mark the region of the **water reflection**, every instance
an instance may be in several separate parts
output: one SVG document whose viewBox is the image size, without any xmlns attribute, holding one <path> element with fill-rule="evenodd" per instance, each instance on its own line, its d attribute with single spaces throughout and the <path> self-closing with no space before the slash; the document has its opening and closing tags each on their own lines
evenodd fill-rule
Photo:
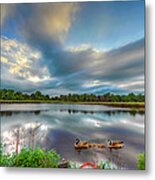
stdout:
<svg viewBox="0 0 155 180">
<path fill-rule="evenodd" d="M 39 115 L 41 111 L 39 109 L 38 111 L 0 111 L 0 116 L 13 116 L 11 115 L 16 114 L 23 113 L 24 112 L 25 114 L 28 113 L 34 113 L 35 115 Z"/>
<path fill-rule="evenodd" d="M 46 136 L 48 132 L 48 126 L 40 123 L 38 122 L 31 122 L 33 123 L 28 123 L 23 125 L 19 124 L 18 124 L 14 126 L 10 127 L 10 129 L 3 132 L 2 133 L 2 142 L 4 146 L 5 150 L 4 151 L 6 154 L 16 152 L 18 155 L 18 153 L 24 145 L 25 146 L 29 147 L 33 149 L 36 145 L 38 145 L 43 141 Z"/>
<path fill-rule="evenodd" d="M 68 112 L 68 114 L 74 114 L 78 113 L 87 114 L 102 113 L 109 115 L 107 116 L 112 116 L 116 114 L 120 114 L 124 112 L 124 113 L 128 113 L 132 116 L 135 117 L 137 113 L 138 114 L 139 114 L 143 116 L 146 113 L 143 111 L 138 111 L 138 113 L 135 109 L 134 111 L 132 110 L 128 110 L 130 109 L 124 110 L 122 108 L 122 110 L 102 111 L 91 111 L 83 110 L 67 109 L 69 110 L 63 109 L 58 110 L 61 112 Z M 12 116 L 12 114 L 25 113 L 34 113 L 35 115 L 39 115 L 41 112 L 41 110 L 33 110 L 31 111 L 0 111 L 0 116 Z"/>
<path fill-rule="evenodd" d="M 109 159 L 113 163 L 117 165 L 117 167 L 134 169 L 136 160 L 137 154 L 144 151 L 144 113 L 140 112 L 130 111 L 128 109 L 114 108 L 92 105 L 93 106 L 65 105 L 51 105 L 47 104 L 33 105 L 10 105 L 2 106 L 0 114 L 1 118 L 2 141 L 5 145 L 5 152 L 19 152 L 22 146 L 26 145 L 28 147 L 34 148 L 36 145 L 48 150 L 52 148 L 56 149 L 61 156 L 71 161 L 83 162 L 88 161 L 96 163 L 97 161 Z M 113 151 L 110 153 L 106 148 L 102 151 L 94 150 L 86 150 L 81 152 L 80 154 L 75 151 L 73 145 L 77 137 L 82 140 L 86 140 L 95 143 L 106 143 L 107 139 L 122 140 L 126 143 L 124 149 L 117 151 Z"/>
</svg>

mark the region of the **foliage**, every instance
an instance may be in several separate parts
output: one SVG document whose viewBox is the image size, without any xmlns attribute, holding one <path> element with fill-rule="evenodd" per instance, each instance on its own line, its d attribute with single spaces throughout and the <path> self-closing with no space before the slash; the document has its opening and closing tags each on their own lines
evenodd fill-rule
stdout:
<svg viewBox="0 0 155 180">
<path fill-rule="evenodd" d="M 111 170 L 113 168 L 110 166 L 110 162 L 108 161 L 103 162 L 105 161 L 99 161 L 98 165 L 97 163 L 97 168 L 100 169 Z"/>
<path fill-rule="evenodd" d="M 99 161 L 97 165 L 97 169 L 102 169 L 109 170 L 114 169 L 110 164 L 110 162 L 108 161 Z M 76 162 L 69 162 L 69 167 L 68 165 L 69 168 L 78 169 L 80 168 L 80 164 Z"/>
<path fill-rule="evenodd" d="M 139 155 L 138 153 L 138 158 L 137 162 L 136 166 L 137 164 L 137 169 L 140 170 L 145 170 L 145 157 L 144 153 L 140 153 Z"/>
<path fill-rule="evenodd" d="M 11 154 L 3 154 L 3 147 L 0 143 L 0 167 L 24 167 L 43 168 L 57 168 L 59 164 L 60 160 L 60 155 L 54 150 L 46 151 L 40 148 L 33 149 L 29 148 L 23 147 L 19 154 L 16 155 L 15 153 Z M 145 157 L 144 153 L 140 153 L 139 155 L 138 153 L 138 157 L 136 165 L 137 165 L 137 169 L 142 170 L 146 169 L 145 168 Z M 112 167 L 109 161 L 99 161 L 97 165 L 98 170 L 99 169 L 103 169 L 107 170 L 116 169 L 115 167 Z M 73 162 L 69 162 L 68 164 L 68 168 L 76 168 L 76 169 L 80 167 L 79 163 Z"/>
<path fill-rule="evenodd" d="M 3 148 L 1 143 L 0 146 L 0 167 L 13 167 L 15 163 L 15 154 L 14 154 L 10 155 L 12 154 L 3 155 Z"/>
<path fill-rule="evenodd" d="M 55 152 L 57 151 L 54 150 L 48 151 L 46 152 L 45 150 L 38 148 L 34 149 L 24 147 L 18 155 L 13 154 L 11 155 L 3 155 L 2 152 L 2 147 L 1 145 L 0 152 L 0 166 L 7 167 L 23 167 L 46 168 L 57 168 L 60 160 L 60 155 Z"/>
<path fill-rule="evenodd" d="M 40 94 L 42 93 L 40 91 L 36 91 L 36 92 L 29 95 L 29 94 L 18 92 L 13 91 L 15 90 L 7 89 L 1 89 L 0 92 L 0 99 L 5 100 L 49 100 L 49 96 L 47 95 Z"/>
<path fill-rule="evenodd" d="M 52 97 L 52 100 L 59 100 L 63 101 L 67 102 L 65 101 L 78 102 L 144 102 L 144 95 L 140 94 L 136 95 L 133 93 L 131 93 L 127 95 L 116 95 L 109 93 L 107 93 L 102 95 L 88 94 L 76 94 L 60 95 L 59 97 L 55 96 L 57 97 Z"/>
<path fill-rule="evenodd" d="M 69 161 L 68 166 L 68 168 L 77 169 L 81 168 L 80 167 L 80 164 L 76 162 Z"/>
<path fill-rule="evenodd" d="M 13 91 L 15 90 L 7 89 L 1 89 L 0 92 L 0 99 L 3 100 L 41 100 L 39 101 L 44 100 L 49 101 L 47 100 L 66 102 L 144 102 L 145 100 L 145 99 L 144 95 L 140 94 L 135 95 L 134 93 L 131 93 L 127 95 L 115 95 L 110 93 L 102 94 L 104 95 L 86 94 L 74 94 L 62 95 L 53 97 L 49 97 L 49 95 L 44 95 L 39 91 L 37 91 L 31 94 L 29 94 L 18 92 Z"/>
</svg>

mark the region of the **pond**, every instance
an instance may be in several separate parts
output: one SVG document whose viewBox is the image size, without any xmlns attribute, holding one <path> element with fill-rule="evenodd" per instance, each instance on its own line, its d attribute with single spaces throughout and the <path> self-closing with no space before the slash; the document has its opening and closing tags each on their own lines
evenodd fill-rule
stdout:
<svg viewBox="0 0 155 180">
<path fill-rule="evenodd" d="M 88 161 L 91 162 L 96 163 L 101 160 L 109 160 L 113 165 L 123 169 L 135 169 L 137 154 L 144 151 L 145 146 L 144 141 L 145 130 L 144 113 L 138 113 L 122 108 L 116 108 L 99 105 L 87 105 L 65 104 L 1 104 L 1 127 L 2 143 L 5 144 L 5 152 L 15 152 L 17 137 L 17 133 L 18 131 L 19 150 L 24 145 L 32 147 L 38 146 L 49 150 L 53 148 L 64 158 L 71 161 L 81 163 Z M 75 138 L 95 143 L 102 143 L 106 144 L 108 139 L 117 140 L 124 140 L 124 149 L 109 151 L 109 149 L 89 149 L 83 150 L 79 153 L 74 148 Z"/>
</svg>

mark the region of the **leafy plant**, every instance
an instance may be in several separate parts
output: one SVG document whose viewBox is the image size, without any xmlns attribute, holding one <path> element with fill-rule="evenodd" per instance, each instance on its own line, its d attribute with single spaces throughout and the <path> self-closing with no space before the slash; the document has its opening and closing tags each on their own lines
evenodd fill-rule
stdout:
<svg viewBox="0 0 155 180">
<path fill-rule="evenodd" d="M 138 153 L 138 159 L 136 165 L 138 170 L 145 170 L 145 157 L 144 153 L 140 153 L 139 155 Z"/>
<path fill-rule="evenodd" d="M 0 146 L 0 167 L 13 167 L 15 163 L 15 154 L 9 154 L 3 155 L 3 147 L 1 143 Z"/>
<path fill-rule="evenodd" d="M 98 166 L 97 164 L 97 168 L 101 169 L 105 169 L 108 170 L 112 169 L 110 165 L 110 162 L 108 161 L 103 162 L 105 161 L 99 161 Z"/>
<path fill-rule="evenodd" d="M 31 149 L 23 148 L 20 153 L 16 158 L 16 167 L 35 167 L 46 168 L 51 167 L 49 168 L 54 168 L 58 167 L 58 164 L 60 159 L 60 155 L 55 152 L 57 151 L 52 150 L 47 152 L 39 148 L 32 150 L 34 149 Z"/>
<path fill-rule="evenodd" d="M 54 168 L 58 167 L 58 166 L 60 159 L 60 155 L 54 150 L 48 151 L 46 152 L 45 150 L 38 148 L 34 149 L 24 147 L 19 154 L 11 154 L 3 155 L 2 144 L 0 147 L 0 166 L 7 167 L 31 167 L 38 168 L 36 167 L 45 168 Z"/>
</svg>

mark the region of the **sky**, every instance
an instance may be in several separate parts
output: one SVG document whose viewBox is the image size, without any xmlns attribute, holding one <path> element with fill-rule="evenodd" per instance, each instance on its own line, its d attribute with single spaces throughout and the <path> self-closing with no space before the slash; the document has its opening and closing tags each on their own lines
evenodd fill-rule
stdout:
<svg viewBox="0 0 155 180">
<path fill-rule="evenodd" d="M 50 3 L 24 4 L 2 4 L 1 7 L 1 81 L 1 88 L 6 88 L 29 93 L 39 90 L 44 94 L 48 94 L 52 96 L 63 94 L 76 93 L 80 94 L 87 93 L 100 95 L 108 92 L 116 94 L 140 93 L 144 94 L 144 1 L 115 1 L 111 2 L 90 2 Z"/>
</svg>

